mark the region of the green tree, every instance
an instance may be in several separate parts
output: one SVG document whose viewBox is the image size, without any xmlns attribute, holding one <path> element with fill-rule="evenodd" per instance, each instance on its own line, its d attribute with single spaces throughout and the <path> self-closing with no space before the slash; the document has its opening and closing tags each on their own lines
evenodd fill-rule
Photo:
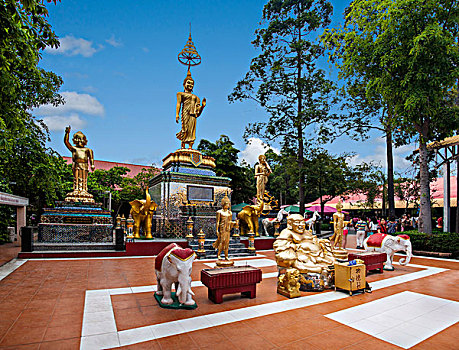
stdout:
<svg viewBox="0 0 459 350">
<path fill-rule="evenodd" d="M 243 202 L 247 202 L 256 192 L 253 170 L 245 164 L 241 166 L 238 165 L 238 154 L 240 151 L 234 147 L 234 143 L 225 135 L 221 135 L 219 139 L 214 144 L 210 141 L 203 139 L 200 142 L 197 149 L 205 155 L 215 158 L 216 168 L 216 174 L 219 176 L 227 177 L 231 178 L 230 186 L 233 190 L 232 197 L 233 204 Z"/>
<path fill-rule="evenodd" d="M 346 154 L 338 155 L 333 155 L 323 149 L 310 149 L 307 159 L 305 172 L 306 196 L 312 200 L 319 198 L 321 207 L 321 215 L 323 216 L 325 203 L 337 196 L 344 196 L 349 190 L 349 185 L 354 175 L 352 168 L 347 165 L 347 158 L 350 156 Z"/>
<path fill-rule="evenodd" d="M 421 2 L 417 0 L 354 0 L 346 11 L 346 21 L 343 27 L 333 30 L 336 45 L 342 52 L 340 66 L 347 76 L 354 76 L 362 80 L 366 97 L 372 98 L 379 95 L 393 117 L 394 129 L 402 130 L 419 142 L 420 164 L 420 216 L 419 231 L 432 234 L 429 180 L 429 168 L 427 143 L 432 140 L 440 140 L 459 128 L 458 107 L 454 104 L 455 92 L 459 75 L 459 52 L 457 38 L 459 31 L 459 6 L 457 0 L 425 0 Z"/>
<path fill-rule="evenodd" d="M 46 19 L 48 12 L 42 1 L 28 0 L 21 1 L 4 0 L 0 2 L 0 128 L 0 148 L 8 148 L 11 144 L 13 137 L 7 131 L 25 131 L 33 121 L 29 110 L 43 104 L 52 104 L 56 105 L 63 102 L 62 98 L 57 92 L 63 80 L 54 73 L 46 71 L 38 66 L 42 50 L 48 46 L 56 48 L 60 45 L 57 37 Z"/>
<path fill-rule="evenodd" d="M 335 101 L 333 97 L 334 83 L 327 79 L 324 71 L 318 68 L 318 62 L 324 53 L 324 48 L 315 37 L 318 31 L 329 24 L 332 11 L 331 2 L 324 0 L 292 0 L 288 1 L 270 0 L 264 7 L 261 27 L 255 32 L 256 37 L 252 44 L 262 52 L 251 61 L 250 68 L 244 79 L 238 82 L 229 98 L 229 102 L 253 99 L 269 113 L 269 121 L 250 124 L 246 129 L 245 137 L 256 136 L 268 141 L 279 140 L 283 147 L 294 149 L 297 155 L 298 191 L 300 210 L 304 214 L 304 152 L 311 134 L 317 129 L 326 132 L 327 128 L 321 128 L 331 117 L 330 110 Z"/>
<path fill-rule="evenodd" d="M 38 66 L 42 50 L 47 46 L 58 47 L 59 42 L 46 19 L 48 13 L 42 1 L 28 0 L 20 1 L 0 0 L 0 168 L 0 190 L 30 198 L 31 210 L 37 210 L 57 199 L 62 199 L 69 169 L 54 151 L 46 147 L 48 136 L 47 127 L 34 119 L 30 111 L 42 104 L 58 104 L 63 102 L 58 92 L 62 79 L 54 73 L 46 71 Z M 0 232 L 5 232 L 9 215 L 0 215 Z"/>
<path fill-rule="evenodd" d="M 372 163 L 363 163 L 354 167 L 353 171 L 353 175 L 349 183 L 349 194 L 363 195 L 365 197 L 365 201 L 359 204 L 365 209 L 375 209 L 376 198 L 384 198 L 384 180 L 385 176 L 380 167 Z"/>
<path fill-rule="evenodd" d="M 296 165 L 296 155 L 293 151 L 284 149 L 281 150 L 280 154 L 277 154 L 270 149 L 268 149 L 265 154 L 267 161 L 270 165 L 272 171 L 267 184 L 266 189 L 270 194 L 279 199 L 279 205 L 283 205 L 296 203 L 298 199 L 298 169 Z"/>
</svg>

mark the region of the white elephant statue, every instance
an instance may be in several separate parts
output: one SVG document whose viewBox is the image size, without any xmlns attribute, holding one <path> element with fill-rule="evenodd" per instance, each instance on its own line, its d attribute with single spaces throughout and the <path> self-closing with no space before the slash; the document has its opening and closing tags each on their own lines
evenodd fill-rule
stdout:
<svg viewBox="0 0 459 350">
<path fill-rule="evenodd" d="M 180 304 L 186 305 L 188 306 L 195 305 L 195 301 L 191 298 L 194 294 L 191 289 L 191 279 L 192 265 L 197 255 L 189 248 L 184 249 L 175 243 L 172 243 L 163 249 L 158 255 L 155 260 L 155 268 L 157 280 L 157 295 L 162 296 L 161 304 L 168 305 L 172 304 L 174 301 L 171 296 L 172 284 L 175 284 L 176 295 Z"/>
<path fill-rule="evenodd" d="M 412 253 L 412 247 L 409 235 L 400 235 L 394 236 L 380 233 L 376 233 L 364 239 L 364 249 L 367 251 L 374 251 L 384 253 L 388 256 L 383 270 L 393 271 L 394 269 L 392 263 L 395 252 L 402 251 L 406 252 L 406 258 L 401 258 L 399 261 L 400 265 L 407 265 L 411 259 Z"/>
</svg>

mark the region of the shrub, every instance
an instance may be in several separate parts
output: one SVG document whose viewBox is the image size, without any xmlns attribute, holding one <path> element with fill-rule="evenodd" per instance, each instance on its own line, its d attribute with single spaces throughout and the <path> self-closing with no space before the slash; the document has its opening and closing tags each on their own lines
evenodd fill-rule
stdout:
<svg viewBox="0 0 459 350">
<path fill-rule="evenodd" d="M 322 223 L 321 226 L 321 230 L 330 230 L 330 225 L 326 223 Z"/>
<path fill-rule="evenodd" d="M 14 223 L 14 220 L 12 220 L 11 216 L 13 212 L 12 208 L 5 205 L 0 205 L 0 245 L 9 241 L 9 235 L 8 237 L 7 227 Z"/>
<path fill-rule="evenodd" d="M 435 230 L 433 234 L 429 236 L 425 233 L 421 233 L 415 230 L 409 230 L 411 231 L 398 232 L 395 234 L 405 234 L 409 235 L 412 243 L 412 249 L 415 250 L 425 251 L 444 252 L 451 253 L 455 256 L 459 255 L 459 233 L 445 233 Z"/>
</svg>

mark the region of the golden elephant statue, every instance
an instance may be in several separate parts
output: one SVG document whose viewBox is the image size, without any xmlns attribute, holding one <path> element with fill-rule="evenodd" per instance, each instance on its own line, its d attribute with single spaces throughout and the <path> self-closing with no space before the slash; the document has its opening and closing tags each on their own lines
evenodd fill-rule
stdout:
<svg viewBox="0 0 459 350">
<path fill-rule="evenodd" d="M 251 232 L 258 236 L 259 225 L 258 220 L 263 210 L 264 206 L 264 202 L 260 201 L 257 205 L 250 205 L 246 206 L 236 215 L 239 220 L 239 226 L 241 230 L 241 234 L 244 235 Z"/>
<path fill-rule="evenodd" d="M 146 238 L 153 238 L 151 233 L 152 219 L 153 214 L 156 210 L 158 206 L 155 202 L 152 201 L 147 186 L 146 191 L 146 200 L 134 200 L 130 202 L 131 208 L 130 214 L 131 214 L 134 220 L 134 238 L 140 238 L 140 232 L 139 234 L 140 227 L 142 224 L 144 235 L 145 233 Z"/>
</svg>

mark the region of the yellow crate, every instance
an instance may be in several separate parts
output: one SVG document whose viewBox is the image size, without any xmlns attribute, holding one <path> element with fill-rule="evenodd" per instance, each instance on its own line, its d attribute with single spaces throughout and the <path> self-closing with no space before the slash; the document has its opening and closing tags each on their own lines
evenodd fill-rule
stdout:
<svg viewBox="0 0 459 350">
<path fill-rule="evenodd" d="M 346 264 L 338 264 L 338 263 L 334 265 L 335 271 L 335 291 L 337 288 L 349 291 L 349 293 L 351 296 L 353 291 L 365 289 L 366 285 L 366 268 L 365 264 L 360 264 L 349 266 Z"/>
</svg>

